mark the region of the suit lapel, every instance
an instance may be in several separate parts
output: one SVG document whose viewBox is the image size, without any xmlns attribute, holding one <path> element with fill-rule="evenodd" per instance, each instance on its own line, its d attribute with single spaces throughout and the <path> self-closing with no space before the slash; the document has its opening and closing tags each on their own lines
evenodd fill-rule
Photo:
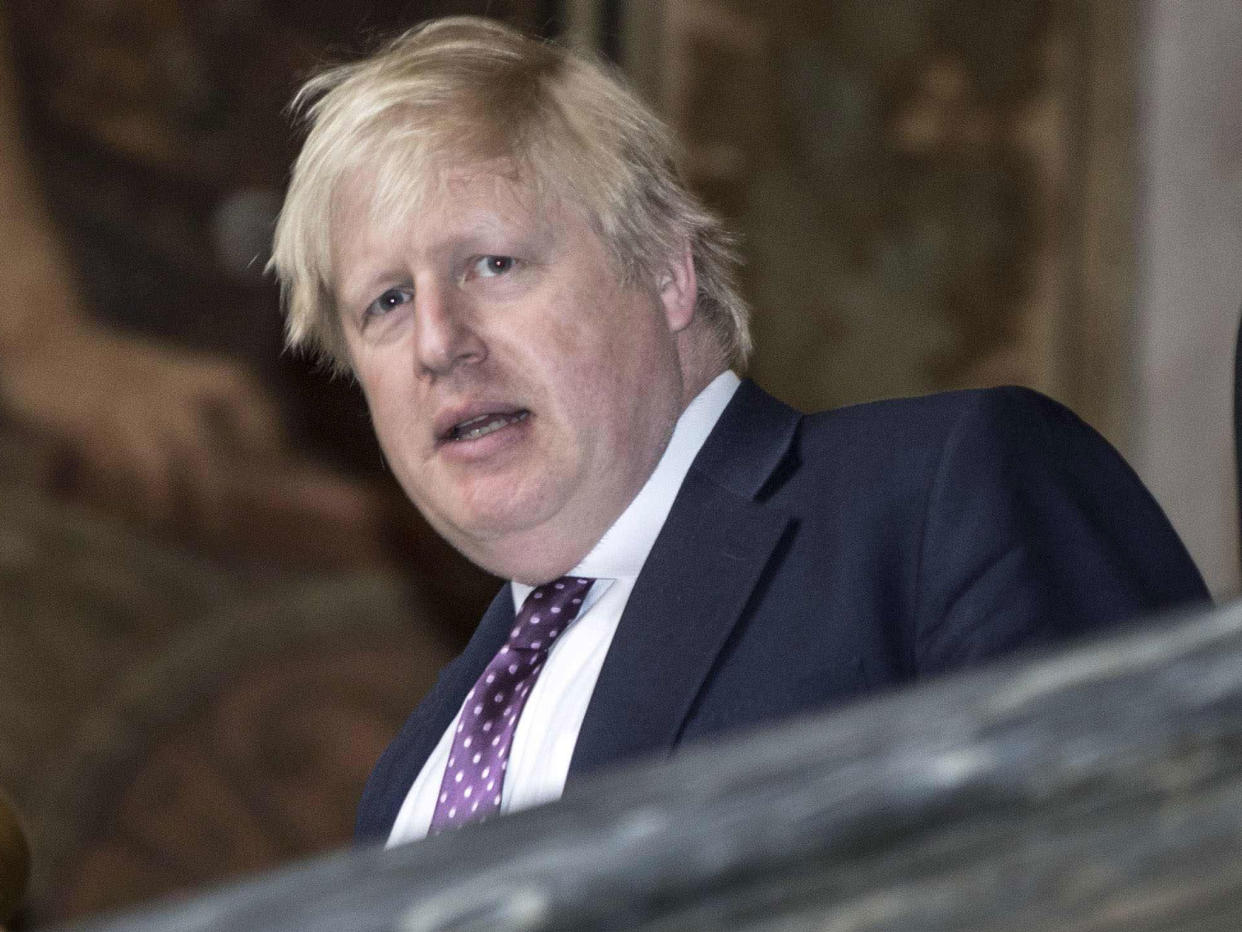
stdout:
<svg viewBox="0 0 1242 932">
<path fill-rule="evenodd" d="M 756 500 L 786 461 L 800 415 L 744 381 L 697 456 L 629 599 L 588 707 L 571 764 L 570 779 L 616 761 L 672 749 L 718 655 L 739 620 L 790 519 L 783 511 Z"/>
<path fill-rule="evenodd" d="M 428 718 L 419 731 L 410 752 L 409 759 L 416 762 L 420 770 L 465 700 L 466 695 L 503 644 L 514 621 L 513 598 L 510 585 L 505 584 L 493 599 L 464 650 L 443 672 L 440 681 L 432 694 L 434 701 L 428 712 Z M 417 775 L 417 768 L 410 777 L 410 783 Z"/>
</svg>

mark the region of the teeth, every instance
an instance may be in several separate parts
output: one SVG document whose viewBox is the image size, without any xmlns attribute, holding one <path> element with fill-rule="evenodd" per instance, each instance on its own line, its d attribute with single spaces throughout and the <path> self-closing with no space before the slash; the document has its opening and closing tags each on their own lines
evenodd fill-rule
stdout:
<svg viewBox="0 0 1242 932">
<path fill-rule="evenodd" d="M 451 440 L 471 440 L 480 438 L 498 430 L 510 424 L 525 419 L 528 413 L 523 411 L 513 414 L 486 414 L 467 420 L 455 426 L 451 433 Z"/>
</svg>

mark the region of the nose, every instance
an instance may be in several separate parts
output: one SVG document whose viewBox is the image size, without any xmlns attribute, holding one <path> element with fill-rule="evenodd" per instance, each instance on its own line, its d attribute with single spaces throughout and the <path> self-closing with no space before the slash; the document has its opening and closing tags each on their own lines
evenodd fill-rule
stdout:
<svg viewBox="0 0 1242 932">
<path fill-rule="evenodd" d="M 477 364 L 487 357 L 485 344 L 477 330 L 465 302 L 455 295 L 452 288 L 432 281 L 416 285 L 414 304 L 414 359 L 421 376 L 434 378 L 446 375 L 461 365 Z"/>
</svg>

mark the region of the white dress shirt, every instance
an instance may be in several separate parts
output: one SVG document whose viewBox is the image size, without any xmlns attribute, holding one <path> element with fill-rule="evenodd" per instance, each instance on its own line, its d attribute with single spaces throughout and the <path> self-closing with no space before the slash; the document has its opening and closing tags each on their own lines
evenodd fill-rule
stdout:
<svg viewBox="0 0 1242 932">
<path fill-rule="evenodd" d="M 513 811 L 557 799 L 562 793 L 579 732 L 602 666 L 630 594 L 694 458 L 709 435 L 741 380 L 728 370 L 711 382 L 681 414 L 665 451 L 646 484 L 586 557 L 566 575 L 596 578 L 577 618 L 561 635 L 551 649 L 543 669 L 529 695 L 517 725 L 502 791 L 501 813 Z M 424 837 L 429 828 L 459 716 L 460 709 L 413 783 L 396 818 L 387 843 L 389 847 Z M 533 587 L 511 581 L 515 612 Z"/>
</svg>

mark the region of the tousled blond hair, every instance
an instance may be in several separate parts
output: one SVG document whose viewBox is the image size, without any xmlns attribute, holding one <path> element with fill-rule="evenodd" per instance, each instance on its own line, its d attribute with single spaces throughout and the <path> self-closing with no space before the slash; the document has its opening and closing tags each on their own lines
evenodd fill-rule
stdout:
<svg viewBox="0 0 1242 932">
<path fill-rule="evenodd" d="M 349 368 L 339 314 L 334 307 L 331 239 L 336 205 L 344 182 L 363 167 L 374 182 L 369 210 L 378 223 L 412 211 L 445 165 L 501 160 L 540 195 L 551 193 L 581 207 L 611 255 L 623 282 L 654 282 L 689 243 L 698 280 L 696 312 L 710 327 L 724 363 L 742 369 L 750 352 L 748 310 L 735 285 L 732 240 L 716 219 L 685 189 L 675 170 L 670 132 L 606 66 L 484 18 L 454 17 L 428 22 L 398 37 L 373 57 L 324 71 L 303 85 L 292 105 L 309 126 L 275 231 L 271 262 L 283 288 L 288 345 L 314 351 L 340 372 Z"/>
</svg>

